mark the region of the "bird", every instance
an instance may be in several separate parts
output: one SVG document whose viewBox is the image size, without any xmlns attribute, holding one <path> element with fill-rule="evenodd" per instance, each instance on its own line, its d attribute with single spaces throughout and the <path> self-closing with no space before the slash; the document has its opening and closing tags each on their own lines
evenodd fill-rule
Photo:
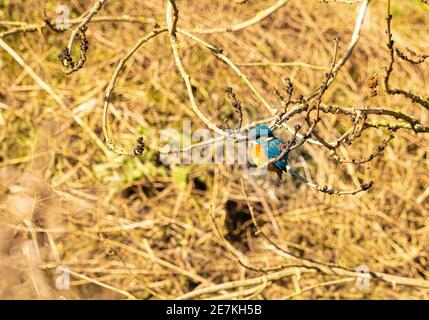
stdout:
<svg viewBox="0 0 429 320">
<path fill-rule="evenodd" d="M 272 159 L 276 158 L 280 156 L 282 152 L 282 145 L 284 145 L 283 141 L 275 136 L 272 130 L 266 125 L 260 125 L 250 130 L 249 134 L 249 138 L 252 142 L 251 153 L 251 157 L 255 165 L 259 168 L 263 167 Z M 288 165 L 288 159 L 286 154 L 284 157 L 274 162 L 268 166 L 268 170 L 277 173 L 280 179 L 282 179 L 282 172 L 287 172 L 291 169 Z"/>
<path fill-rule="evenodd" d="M 331 188 L 326 185 L 322 187 L 314 183 L 302 176 L 288 164 L 288 157 L 287 153 L 281 157 L 285 145 L 283 141 L 274 135 L 273 131 L 266 125 L 259 125 L 249 131 L 248 139 L 252 142 L 251 153 L 251 157 L 255 165 L 259 168 L 266 167 L 269 162 L 268 170 L 276 172 L 280 180 L 282 180 L 282 172 L 288 173 L 293 177 L 299 180 L 309 186 L 316 189 L 321 192 L 329 194 L 355 194 L 361 191 L 365 191 L 372 187 L 372 182 L 362 184 L 360 189 L 352 191 L 338 191 Z"/>
</svg>

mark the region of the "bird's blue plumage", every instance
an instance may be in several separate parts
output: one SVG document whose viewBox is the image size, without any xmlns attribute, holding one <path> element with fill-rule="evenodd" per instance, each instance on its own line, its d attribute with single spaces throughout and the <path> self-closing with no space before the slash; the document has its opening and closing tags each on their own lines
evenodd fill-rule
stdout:
<svg viewBox="0 0 429 320">
<path fill-rule="evenodd" d="M 249 134 L 250 139 L 254 139 L 256 144 L 260 146 L 260 153 L 262 158 L 272 159 L 278 157 L 282 152 L 280 147 L 283 143 L 279 138 L 275 137 L 273 132 L 268 126 L 264 125 L 260 125 L 252 129 Z M 286 156 L 278 161 L 274 162 L 274 166 L 278 169 L 282 171 L 286 171 L 287 162 L 287 158 Z"/>
<path fill-rule="evenodd" d="M 250 130 L 249 134 L 249 138 L 254 140 L 263 137 L 274 137 L 274 134 L 270 128 L 266 125 L 260 125 Z"/>
<path fill-rule="evenodd" d="M 268 159 L 272 159 L 277 157 L 281 155 L 282 151 L 280 147 L 283 143 L 279 138 L 273 137 L 274 138 L 264 139 L 259 139 L 255 142 L 261 145 L 261 149 L 264 150 L 265 154 L 267 155 Z M 285 155 L 285 157 L 273 163 L 277 168 L 283 171 L 286 171 L 287 162 L 287 158 Z"/>
</svg>

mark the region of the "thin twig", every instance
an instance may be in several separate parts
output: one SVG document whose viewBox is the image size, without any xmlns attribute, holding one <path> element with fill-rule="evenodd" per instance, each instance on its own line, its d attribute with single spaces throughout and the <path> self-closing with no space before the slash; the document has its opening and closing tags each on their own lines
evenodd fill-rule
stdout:
<svg viewBox="0 0 429 320">
<path fill-rule="evenodd" d="M 290 0 L 278 0 L 275 4 L 264 10 L 260 12 L 252 18 L 248 20 L 239 23 L 231 26 L 215 28 L 211 28 L 207 29 L 197 28 L 189 30 L 189 32 L 193 33 L 202 34 L 212 34 L 216 33 L 235 32 L 240 31 L 247 28 L 252 26 L 258 23 L 272 14 L 287 4 Z"/>
</svg>

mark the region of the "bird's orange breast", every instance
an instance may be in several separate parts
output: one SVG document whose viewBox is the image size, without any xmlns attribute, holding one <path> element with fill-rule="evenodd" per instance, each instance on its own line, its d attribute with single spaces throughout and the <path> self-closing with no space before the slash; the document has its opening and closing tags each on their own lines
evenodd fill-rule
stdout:
<svg viewBox="0 0 429 320">
<path fill-rule="evenodd" d="M 251 149 L 251 156 L 252 160 L 257 167 L 259 168 L 264 166 L 269 160 L 269 159 L 263 147 L 262 149 L 260 144 L 254 144 Z"/>
</svg>

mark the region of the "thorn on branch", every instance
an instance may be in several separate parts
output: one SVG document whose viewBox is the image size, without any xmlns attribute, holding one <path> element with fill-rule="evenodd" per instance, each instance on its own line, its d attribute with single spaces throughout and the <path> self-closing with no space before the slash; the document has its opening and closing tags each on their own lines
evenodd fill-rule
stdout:
<svg viewBox="0 0 429 320">
<path fill-rule="evenodd" d="M 145 146 L 144 138 L 143 137 L 139 137 L 137 140 L 137 145 L 133 151 L 132 150 L 131 156 L 134 157 L 141 155 L 144 152 Z"/>
<path fill-rule="evenodd" d="M 77 71 L 83 67 L 87 59 L 86 55 L 89 47 L 89 42 L 86 36 L 87 27 L 85 25 L 79 29 L 78 33 L 78 37 L 80 41 L 80 56 L 78 62 L 74 63 L 69 47 L 64 47 L 58 57 L 64 68 L 63 71 L 65 74 L 69 75 Z"/>
<path fill-rule="evenodd" d="M 288 76 L 284 79 L 285 83 L 285 88 L 286 98 L 276 89 L 275 88 L 274 92 L 280 101 L 282 105 L 283 110 L 277 116 L 277 118 L 274 124 L 275 127 L 278 123 L 283 117 L 287 112 L 288 108 L 292 101 L 292 99 L 294 88 L 293 84 Z"/>
<path fill-rule="evenodd" d="M 237 112 L 239 115 L 239 122 L 238 129 L 236 130 L 240 131 L 242 126 L 243 118 L 243 114 L 241 102 L 236 96 L 233 90 L 234 89 L 230 87 L 226 87 L 228 88 L 225 88 L 225 93 L 226 93 L 235 112 Z"/>
<path fill-rule="evenodd" d="M 395 47 L 395 51 L 398 57 L 407 62 L 416 65 L 418 65 L 424 62 L 425 62 L 425 60 L 429 58 L 429 55 L 426 55 L 418 54 L 414 51 L 411 49 L 407 47 L 406 50 L 410 55 L 412 57 L 409 57 L 403 52 L 399 49 Z"/>
<path fill-rule="evenodd" d="M 46 26 L 55 32 L 60 33 L 61 33 L 67 30 L 66 28 L 60 28 L 54 23 L 48 17 L 45 10 L 44 12 L 43 10 L 43 18 L 42 16 L 44 23 L 45 21 Z"/>
<path fill-rule="evenodd" d="M 370 187 L 371 189 L 373 185 L 373 181 L 369 181 L 371 182 L 361 184 L 361 187 L 362 191 L 366 191 L 370 189 Z"/>
<path fill-rule="evenodd" d="M 375 158 L 380 156 L 388 145 L 390 141 L 394 139 L 396 137 L 392 134 L 391 133 L 387 139 L 383 139 L 382 143 L 378 146 L 377 146 L 376 150 L 367 157 L 363 159 L 354 159 L 350 160 L 340 159 L 337 155 L 335 151 L 336 150 L 331 150 L 329 156 L 333 158 L 339 162 L 340 163 L 349 163 L 353 164 L 360 165 L 367 163 L 371 161 Z"/>
</svg>

